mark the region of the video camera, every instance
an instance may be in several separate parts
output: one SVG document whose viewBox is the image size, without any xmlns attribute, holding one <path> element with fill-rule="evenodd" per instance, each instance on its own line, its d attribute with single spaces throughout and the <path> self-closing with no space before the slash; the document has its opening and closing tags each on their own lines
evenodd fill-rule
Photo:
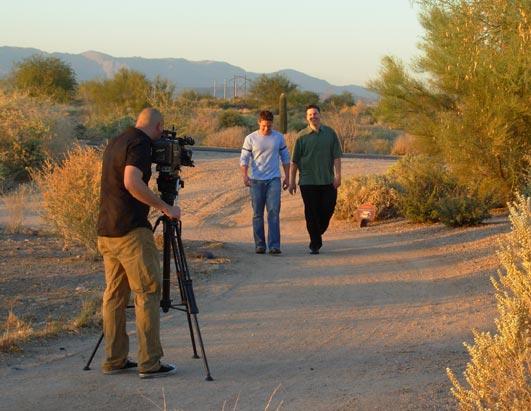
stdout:
<svg viewBox="0 0 531 411">
<path fill-rule="evenodd" d="M 195 143 L 194 139 L 188 136 L 178 137 L 177 138 L 175 130 L 164 130 L 161 137 L 152 143 L 152 151 L 151 162 L 157 164 L 157 171 L 175 174 L 180 168 L 182 166 L 194 167 L 194 163 L 192 160 L 192 151 L 184 147 L 187 145 L 194 145 Z"/>
<path fill-rule="evenodd" d="M 162 199 L 169 204 L 173 205 L 179 188 L 184 187 L 184 183 L 179 174 L 180 166 L 194 167 L 194 163 L 192 160 L 192 150 L 184 147 L 187 145 L 195 145 L 194 139 L 188 136 L 176 137 L 176 130 L 171 130 L 164 130 L 161 137 L 157 140 L 152 142 L 151 162 L 157 164 L 156 169 L 159 173 L 157 180 L 157 185 Z"/>
</svg>

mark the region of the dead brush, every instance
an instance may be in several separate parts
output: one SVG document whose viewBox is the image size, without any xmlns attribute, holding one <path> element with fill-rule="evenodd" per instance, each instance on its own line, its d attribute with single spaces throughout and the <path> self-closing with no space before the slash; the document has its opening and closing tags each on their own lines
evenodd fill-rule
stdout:
<svg viewBox="0 0 531 411">
<path fill-rule="evenodd" d="M 11 352 L 20 351 L 21 349 L 18 345 L 30 339 L 33 333 L 33 329 L 30 324 L 18 318 L 10 308 L 5 323 L 2 325 L 3 331 L 0 337 L 0 351 L 5 352 Z"/>
<path fill-rule="evenodd" d="M 1 199 L 2 202 L 5 207 L 7 214 L 6 232 L 13 234 L 23 232 L 23 226 L 24 218 L 27 212 L 31 195 L 35 192 L 34 188 L 27 184 L 21 185 L 15 190 L 4 195 Z"/>
<path fill-rule="evenodd" d="M 230 127 L 208 135 L 203 141 L 202 144 L 206 146 L 218 147 L 227 148 L 241 148 L 243 144 L 244 139 L 247 133 L 246 127 L 237 126 L 235 127 Z"/>
<path fill-rule="evenodd" d="M 99 209 L 100 182 L 101 176 L 101 151 L 94 148 L 78 146 L 68 153 L 64 161 L 60 164 L 49 162 L 45 163 L 43 170 L 33 174 L 34 180 L 42 193 L 43 203 L 44 219 L 49 222 L 56 232 L 63 238 L 65 245 L 78 244 L 85 248 L 90 255 L 97 255 L 97 237 L 96 228 Z"/>
</svg>

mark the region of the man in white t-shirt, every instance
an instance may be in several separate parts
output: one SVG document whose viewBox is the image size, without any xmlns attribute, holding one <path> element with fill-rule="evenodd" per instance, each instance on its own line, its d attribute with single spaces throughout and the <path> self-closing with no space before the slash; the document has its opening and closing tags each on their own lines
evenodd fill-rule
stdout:
<svg viewBox="0 0 531 411">
<path fill-rule="evenodd" d="M 266 245 L 264 229 L 264 208 L 267 208 L 268 231 L 267 246 L 270 255 L 277 255 L 281 253 L 280 246 L 280 225 L 279 221 L 281 188 L 281 177 L 280 164 L 284 170 L 284 179 L 282 183 L 282 189 L 287 189 L 289 185 L 289 172 L 290 156 L 282 134 L 272 129 L 273 115 L 271 111 L 261 111 L 259 115 L 259 129 L 245 137 L 240 159 L 240 167 L 242 171 L 244 185 L 250 187 L 251 198 L 253 210 L 253 230 L 256 254 L 264 254 L 266 250 Z"/>
</svg>

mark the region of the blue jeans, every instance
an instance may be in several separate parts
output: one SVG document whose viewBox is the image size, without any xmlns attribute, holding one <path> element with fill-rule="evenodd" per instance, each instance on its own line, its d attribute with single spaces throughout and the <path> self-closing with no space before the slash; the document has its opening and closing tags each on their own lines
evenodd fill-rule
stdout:
<svg viewBox="0 0 531 411">
<path fill-rule="evenodd" d="M 268 238 L 267 245 L 269 249 L 275 248 L 280 249 L 280 224 L 279 220 L 280 206 L 281 186 L 280 177 L 267 180 L 259 180 L 251 179 L 250 191 L 253 210 L 253 230 L 255 245 L 257 247 L 266 247 L 264 229 L 264 208 L 267 208 L 268 232 Z"/>
</svg>

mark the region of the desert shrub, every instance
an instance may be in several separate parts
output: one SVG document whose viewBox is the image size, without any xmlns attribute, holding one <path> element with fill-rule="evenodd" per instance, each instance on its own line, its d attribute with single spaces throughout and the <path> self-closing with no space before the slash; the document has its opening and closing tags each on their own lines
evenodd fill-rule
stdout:
<svg viewBox="0 0 531 411">
<path fill-rule="evenodd" d="M 99 202 L 101 170 L 101 151 L 93 148 L 77 146 L 68 153 L 64 161 L 58 164 L 47 161 L 43 170 L 34 174 L 34 179 L 42 194 L 44 217 L 64 240 L 65 245 L 78 244 L 82 246 L 92 255 L 97 254 L 96 239 L 96 226 L 99 207 Z"/>
<path fill-rule="evenodd" d="M 439 202 L 446 197 L 449 192 L 456 186 L 454 181 L 443 164 L 430 157 L 422 155 L 423 156 L 406 156 L 394 165 L 388 172 L 391 177 L 398 192 L 398 206 L 401 214 L 412 221 L 423 222 L 435 222 L 439 220 L 437 209 Z"/>
<path fill-rule="evenodd" d="M 478 188 L 474 189 L 461 185 L 458 181 L 441 162 L 432 157 L 424 155 L 417 156 L 406 156 L 389 169 L 389 173 L 398 192 L 398 206 L 401 214 L 412 221 L 423 222 L 441 222 L 450 226 L 457 226 L 478 224 L 489 216 L 489 211 L 493 204 L 493 196 L 479 192 Z"/>
<path fill-rule="evenodd" d="M 35 138 L 29 139 L 25 139 L 21 137 L 17 137 L 13 140 L 4 146 L 0 152 L 0 178 L 4 184 L 2 184 L 7 190 L 16 184 L 29 179 L 30 171 L 32 169 L 40 168 L 44 162 L 46 158 L 44 154 L 41 141 Z"/>
<path fill-rule="evenodd" d="M 35 99 L 23 94 L 17 93 L 9 94 L 0 90 L 0 184 L 5 188 L 9 188 L 21 181 L 27 180 L 29 176 L 28 169 L 41 166 L 45 159 L 59 159 L 75 141 L 75 123 L 70 114 L 69 107 L 41 99 Z"/>
<path fill-rule="evenodd" d="M 349 112 L 332 111 L 323 115 L 323 123 L 333 128 L 335 131 L 338 137 L 344 152 L 351 152 L 350 143 L 355 137 L 357 133 L 357 127 L 356 116 Z"/>
<path fill-rule="evenodd" d="M 418 152 L 415 148 L 414 136 L 407 133 L 403 133 L 398 136 L 394 141 L 391 151 L 391 155 L 399 155 L 414 154 Z"/>
<path fill-rule="evenodd" d="M 186 125 L 186 134 L 191 136 L 200 141 L 208 135 L 216 132 L 220 127 L 218 114 L 218 110 L 207 108 L 196 108 L 192 112 Z"/>
<path fill-rule="evenodd" d="M 453 385 L 452 392 L 459 402 L 460 410 L 520 410 L 531 409 L 531 377 L 530 373 L 531 351 L 531 214 L 529 199 L 517 194 L 517 200 L 509 206 L 512 231 L 500 241 L 497 254 L 501 268 L 498 272 L 498 280 L 491 278 L 496 291 L 498 317 L 495 321 L 496 334 L 492 335 L 488 332 L 474 331 L 474 344 L 465 344 L 471 358 L 466 367 L 464 374 L 467 386 L 462 385 L 451 370 L 447 368 L 447 373 Z"/>
<path fill-rule="evenodd" d="M 87 127 L 83 127 L 78 137 L 89 141 L 92 143 L 98 143 L 100 144 L 118 135 L 125 129 L 135 124 L 135 119 L 129 115 L 111 120 L 103 121 Z"/>
<path fill-rule="evenodd" d="M 10 76 L 13 84 L 15 88 L 23 92 L 27 92 L 31 97 L 41 97 L 48 98 L 57 102 L 68 102 L 74 97 L 77 85 L 76 74 L 70 65 L 55 57 L 49 57 L 38 55 L 34 55 L 16 64 Z"/>
<path fill-rule="evenodd" d="M 244 116 L 239 113 L 238 111 L 234 110 L 225 110 L 220 113 L 219 118 L 219 128 L 222 129 L 233 127 L 245 127 L 247 124 Z"/>
<path fill-rule="evenodd" d="M 397 200 L 398 198 L 396 189 L 392 185 L 389 177 L 382 175 L 365 175 L 345 179 L 339 189 L 335 213 L 336 218 L 349 220 L 354 219 L 357 208 L 364 203 L 372 203 L 376 208 L 376 218 L 381 219 L 392 218 L 398 216 Z"/>
<path fill-rule="evenodd" d="M 33 194 L 34 190 L 32 186 L 25 184 L 19 186 L 14 190 L 2 196 L 1 200 L 5 207 L 8 219 L 6 226 L 6 231 L 10 233 L 17 233 L 22 231 L 23 223 L 25 214 L 29 206 L 30 196 Z"/>
<path fill-rule="evenodd" d="M 231 127 L 219 131 L 209 135 L 203 140 L 202 144 L 206 146 L 220 147 L 231 148 L 241 148 L 243 144 L 244 139 L 247 133 L 246 128 L 242 127 Z"/>
<path fill-rule="evenodd" d="M 490 210 L 493 206 L 492 197 L 482 195 L 476 191 L 472 192 L 457 184 L 444 198 L 440 199 L 436 206 L 436 210 L 439 221 L 448 226 L 456 227 L 458 226 L 475 225 L 479 224 L 484 220 L 490 216 Z"/>
</svg>

